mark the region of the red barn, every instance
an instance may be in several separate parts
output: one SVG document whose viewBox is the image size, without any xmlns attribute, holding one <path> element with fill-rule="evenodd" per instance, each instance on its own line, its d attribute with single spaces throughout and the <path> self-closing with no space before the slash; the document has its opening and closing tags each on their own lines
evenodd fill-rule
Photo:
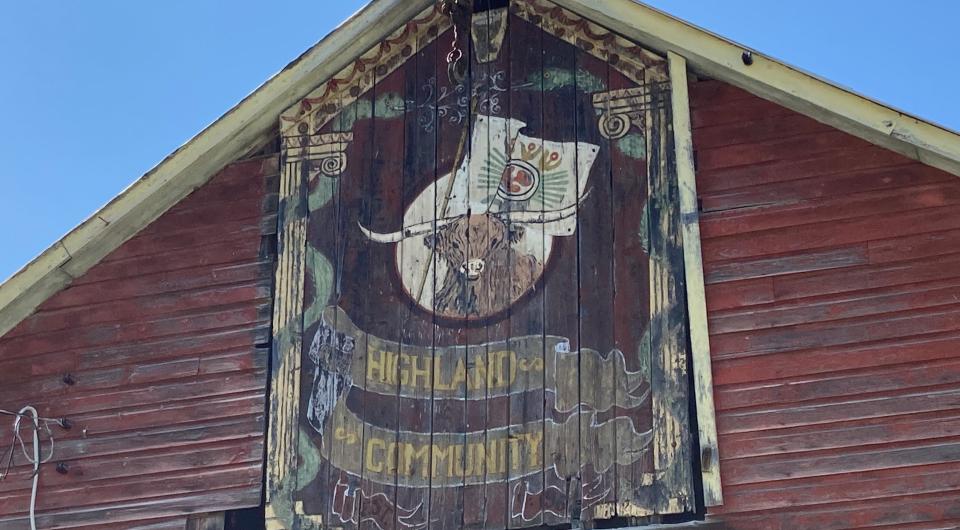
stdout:
<svg viewBox="0 0 960 530">
<path fill-rule="evenodd" d="M 630 0 L 375 0 L 0 287 L 0 415 L 0 439 L 12 441 L 0 464 L 0 528 L 449 530 L 551 527 L 869 528 L 944 529 L 960 523 L 960 136 L 855 94 Z"/>
</svg>

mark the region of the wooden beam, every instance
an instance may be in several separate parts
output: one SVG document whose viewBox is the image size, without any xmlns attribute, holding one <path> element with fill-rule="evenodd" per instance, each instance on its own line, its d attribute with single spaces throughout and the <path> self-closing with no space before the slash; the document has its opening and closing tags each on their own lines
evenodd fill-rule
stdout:
<svg viewBox="0 0 960 530">
<path fill-rule="evenodd" d="M 187 195 L 202 185 L 221 168 L 277 132 L 277 116 L 365 51 L 431 4 L 434 0 L 379 0 L 372 2 L 313 47 L 269 80 L 211 125 L 173 153 L 110 202 L 0 286 L 0 335 L 4 334 L 33 312 L 38 305 L 63 288 Z"/>
<path fill-rule="evenodd" d="M 661 53 L 673 52 L 685 58 L 689 67 L 710 77 L 727 82 L 863 139 L 956 175 L 960 175 L 960 137 L 954 132 L 896 110 L 773 59 L 632 0 L 552 0 L 560 5 Z M 752 63 L 748 65 L 741 59 L 745 51 L 752 52 Z"/>
<path fill-rule="evenodd" d="M 692 352 L 702 478 L 705 506 L 715 506 L 723 504 L 718 454 L 718 441 L 713 394 L 713 384 L 700 236 L 689 102 L 686 60 L 674 52 L 667 52 L 672 91 L 672 113 L 680 203 L 680 208 L 689 330 Z"/>
</svg>

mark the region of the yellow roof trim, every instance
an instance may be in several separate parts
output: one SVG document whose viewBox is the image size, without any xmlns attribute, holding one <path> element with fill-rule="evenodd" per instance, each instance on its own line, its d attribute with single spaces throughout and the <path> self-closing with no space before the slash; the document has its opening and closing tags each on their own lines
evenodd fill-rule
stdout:
<svg viewBox="0 0 960 530">
<path fill-rule="evenodd" d="M 209 179 L 224 166 L 276 134 L 277 116 L 429 5 L 433 0 L 375 0 L 171 155 L 0 286 L 0 335 L 6 333 L 52 296 Z M 683 56 L 692 69 L 727 82 L 857 136 L 953 174 L 960 175 L 960 135 L 874 101 L 756 52 L 752 66 L 743 65 L 740 54 L 749 49 L 632 0 L 553 0 L 557 4 L 657 51 Z"/>
<path fill-rule="evenodd" d="M 960 175 L 960 134 L 895 109 L 769 57 L 653 8 L 631 0 L 553 0 L 558 4 L 664 54 L 672 52 L 685 58 L 690 68 L 711 77 L 726 82 L 871 142 L 956 175 Z M 744 50 L 753 53 L 752 65 L 744 64 L 742 57 Z"/>
<path fill-rule="evenodd" d="M 374 0 L 213 123 L 166 158 L 107 204 L 3 283 L 0 287 L 0 335 L 6 333 L 34 311 L 37 306 L 62 289 L 190 193 L 205 183 L 225 165 L 263 144 L 276 134 L 277 116 L 343 67 L 432 3 L 431 0 Z"/>
</svg>

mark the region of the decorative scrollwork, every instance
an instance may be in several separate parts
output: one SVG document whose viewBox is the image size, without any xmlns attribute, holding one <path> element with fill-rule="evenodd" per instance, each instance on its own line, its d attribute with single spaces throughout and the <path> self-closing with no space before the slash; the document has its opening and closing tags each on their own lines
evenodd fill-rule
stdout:
<svg viewBox="0 0 960 530">
<path fill-rule="evenodd" d="M 633 118 L 627 114 L 615 114 L 608 112 L 604 112 L 599 119 L 599 128 L 601 133 L 605 138 L 613 140 L 619 139 L 625 137 L 629 132 Z"/>
<path fill-rule="evenodd" d="M 594 107 L 601 112 L 598 124 L 602 136 L 608 139 L 615 140 L 625 137 L 634 125 L 643 131 L 645 124 L 645 113 L 664 103 L 653 103 L 652 90 L 660 90 L 669 83 L 655 83 L 634 88 L 617 90 L 594 94 L 593 99 Z"/>
<path fill-rule="evenodd" d="M 347 168 L 347 157 L 346 150 L 353 137 L 353 132 L 336 133 L 313 135 L 307 135 L 285 138 L 284 144 L 287 150 L 287 162 L 302 162 L 307 168 L 310 180 L 320 175 L 330 178 L 339 177 Z"/>
</svg>

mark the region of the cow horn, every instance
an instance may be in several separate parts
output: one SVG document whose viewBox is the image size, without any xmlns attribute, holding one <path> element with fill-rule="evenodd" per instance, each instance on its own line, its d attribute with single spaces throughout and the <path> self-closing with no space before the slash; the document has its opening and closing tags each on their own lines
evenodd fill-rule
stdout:
<svg viewBox="0 0 960 530">
<path fill-rule="evenodd" d="M 520 224 L 544 224 L 551 223 L 566 219 L 577 215 L 578 208 L 583 202 L 589 194 L 591 190 L 587 190 L 579 199 L 577 203 L 562 209 L 547 211 L 539 211 L 531 210 L 511 212 L 506 217 L 510 222 Z"/>
<path fill-rule="evenodd" d="M 431 221 L 415 224 L 396 232 L 383 234 L 371 231 L 365 227 L 358 220 L 358 225 L 360 229 L 367 238 L 377 243 L 396 243 L 404 240 L 410 237 L 427 234 L 450 223 L 456 219 L 442 219 L 435 223 Z"/>
</svg>

